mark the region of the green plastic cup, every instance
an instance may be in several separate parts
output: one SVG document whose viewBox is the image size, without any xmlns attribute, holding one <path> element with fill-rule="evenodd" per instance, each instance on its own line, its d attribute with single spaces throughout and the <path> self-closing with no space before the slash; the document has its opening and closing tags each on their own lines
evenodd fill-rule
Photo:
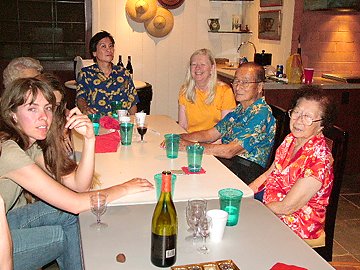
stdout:
<svg viewBox="0 0 360 270">
<path fill-rule="evenodd" d="M 154 175 L 154 179 L 155 183 L 157 200 L 159 199 L 161 193 L 162 181 L 162 173 L 159 173 Z M 177 178 L 175 174 L 172 174 L 171 185 L 171 196 L 173 197 L 175 189 L 175 183 Z"/>
<path fill-rule="evenodd" d="M 133 130 L 134 124 L 132 123 L 121 123 L 120 129 L 121 139 L 121 144 L 124 145 L 131 145 L 132 139 Z"/>
<path fill-rule="evenodd" d="M 165 137 L 166 149 L 166 154 L 168 158 L 173 159 L 177 158 L 178 156 L 178 152 L 180 139 L 180 135 L 178 134 L 165 134 L 164 137 Z"/>
<path fill-rule="evenodd" d="M 100 126 L 99 123 L 92 123 L 94 131 L 95 136 L 98 136 L 99 134 L 99 130 Z"/>
<path fill-rule="evenodd" d="M 92 123 L 99 123 L 99 122 L 101 115 L 99 114 L 89 114 L 88 116 Z"/>
<path fill-rule="evenodd" d="M 198 144 L 194 144 L 194 145 L 187 146 L 187 150 L 188 166 L 188 170 L 191 172 L 199 172 L 201 169 L 202 160 L 204 149 L 204 147 Z"/>
<path fill-rule="evenodd" d="M 241 201 L 243 194 L 244 193 L 240 190 L 231 188 L 227 188 L 219 191 L 218 193 L 220 201 L 220 209 L 226 211 L 228 214 L 228 218 L 226 226 L 233 226 L 237 225 L 239 217 L 240 207 Z"/>
<path fill-rule="evenodd" d="M 111 107 L 112 115 L 113 118 L 118 119 L 118 115 L 117 111 L 123 109 L 122 104 L 122 102 L 120 101 L 111 101 L 110 103 Z"/>
<path fill-rule="evenodd" d="M 101 118 L 100 114 L 89 114 L 88 116 L 92 123 L 93 124 L 94 132 L 96 136 L 99 135 L 99 130 L 100 126 L 99 124 L 100 116 Z"/>
</svg>

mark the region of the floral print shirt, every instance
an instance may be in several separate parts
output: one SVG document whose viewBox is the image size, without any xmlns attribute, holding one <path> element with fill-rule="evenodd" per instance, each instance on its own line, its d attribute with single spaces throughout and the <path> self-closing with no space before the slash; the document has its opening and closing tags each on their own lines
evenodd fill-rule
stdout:
<svg viewBox="0 0 360 270">
<path fill-rule="evenodd" d="M 122 108 L 128 110 L 139 102 L 139 99 L 133 82 L 128 71 L 122 67 L 113 65 L 112 71 L 108 77 L 106 77 L 99 67 L 97 63 L 95 64 L 81 69 L 77 82 L 78 83 L 77 90 L 77 98 L 81 98 L 85 99 L 88 105 L 93 108 L 97 109 L 100 114 L 107 115 L 111 115 L 111 101 L 118 101 L 122 102 Z"/>
<path fill-rule="evenodd" d="M 267 104 L 264 97 L 260 98 L 243 111 L 243 107 L 240 103 L 233 112 L 228 113 L 215 127 L 221 134 L 222 143 L 227 144 L 235 140 L 246 150 L 239 155 L 239 156 L 256 163 L 265 168 L 274 140 L 276 125 L 271 109 Z"/>
<path fill-rule="evenodd" d="M 309 177 L 313 177 L 322 183 L 321 187 L 317 193 L 300 209 L 289 215 L 279 215 L 280 219 L 294 231 L 298 235 L 304 239 L 315 239 L 319 237 L 324 227 L 326 207 L 328 204 L 333 182 L 333 160 L 331 152 L 326 143 L 325 137 L 321 134 L 314 136 L 291 158 L 291 154 L 294 150 L 296 138 L 290 133 L 276 151 L 275 161 L 275 168 L 266 181 L 264 200 L 265 204 L 276 201 L 282 201 L 286 196 L 298 179 Z"/>
</svg>

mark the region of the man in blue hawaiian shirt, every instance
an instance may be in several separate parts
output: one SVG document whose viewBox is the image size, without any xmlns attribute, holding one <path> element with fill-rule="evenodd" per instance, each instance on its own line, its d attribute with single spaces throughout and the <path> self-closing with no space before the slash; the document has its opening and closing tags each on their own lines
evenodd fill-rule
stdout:
<svg viewBox="0 0 360 270">
<path fill-rule="evenodd" d="M 275 121 L 271 109 L 263 97 L 263 86 L 265 78 L 265 72 L 263 67 L 253 62 L 249 62 L 241 65 L 236 71 L 233 83 L 232 84 L 236 100 L 239 104 L 234 111 L 229 113 L 214 127 L 210 129 L 181 135 L 180 149 L 184 150 L 186 146 L 198 142 L 206 148 L 204 153 L 217 156 L 220 160 L 242 180 L 248 184 L 264 172 L 274 140 L 275 130 Z M 211 144 L 219 139 L 221 139 L 221 144 Z"/>
</svg>

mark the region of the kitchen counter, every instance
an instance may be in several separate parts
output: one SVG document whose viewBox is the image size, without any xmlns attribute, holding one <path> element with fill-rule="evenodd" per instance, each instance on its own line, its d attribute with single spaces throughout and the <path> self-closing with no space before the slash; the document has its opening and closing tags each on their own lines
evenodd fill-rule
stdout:
<svg viewBox="0 0 360 270">
<path fill-rule="evenodd" d="M 360 89 L 360 83 L 351 84 L 338 81 L 327 79 L 320 77 L 314 77 L 314 81 L 313 84 L 317 85 L 321 85 L 323 89 Z M 221 66 L 217 68 L 217 72 L 219 79 L 228 83 L 232 81 L 234 77 L 236 68 L 230 67 Z M 264 87 L 265 90 L 276 89 L 296 89 L 300 88 L 303 84 L 289 84 L 267 80 Z"/>
<path fill-rule="evenodd" d="M 360 132 L 360 125 L 357 124 L 360 122 L 360 83 L 347 83 L 323 78 L 315 76 L 313 84 L 320 85 L 333 100 L 336 105 L 338 114 L 335 124 L 349 133 L 349 139 L 346 164 L 345 173 L 349 175 L 354 175 L 360 173 L 360 145 L 360 140 L 358 136 Z M 268 78 L 264 85 L 264 95 L 267 103 L 276 105 L 286 110 L 291 107 L 291 100 L 300 87 L 305 84 L 288 84 L 270 81 Z M 230 85 L 233 80 L 236 68 L 222 66 L 218 66 L 217 69 L 218 75 L 218 79 Z"/>
</svg>

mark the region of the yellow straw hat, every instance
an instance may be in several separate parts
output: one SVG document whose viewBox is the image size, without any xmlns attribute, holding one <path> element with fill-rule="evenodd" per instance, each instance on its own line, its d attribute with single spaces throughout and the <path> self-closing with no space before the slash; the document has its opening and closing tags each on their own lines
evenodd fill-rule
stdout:
<svg viewBox="0 0 360 270">
<path fill-rule="evenodd" d="M 158 7 L 156 13 L 156 14 L 153 18 L 149 20 L 144 23 L 145 27 L 145 28 L 149 34 L 155 37 L 163 37 L 170 33 L 173 27 L 174 23 L 174 19 L 172 13 L 168 10 L 164 8 L 160 7 Z"/>
<path fill-rule="evenodd" d="M 131 19 L 137 22 L 143 22 L 152 18 L 156 15 L 157 5 L 156 0 L 127 0 L 125 8 L 126 8 L 126 12 Z"/>
<path fill-rule="evenodd" d="M 164 7 L 168 9 L 173 9 L 177 8 L 183 4 L 185 0 L 158 0 L 159 3 Z"/>
</svg>

